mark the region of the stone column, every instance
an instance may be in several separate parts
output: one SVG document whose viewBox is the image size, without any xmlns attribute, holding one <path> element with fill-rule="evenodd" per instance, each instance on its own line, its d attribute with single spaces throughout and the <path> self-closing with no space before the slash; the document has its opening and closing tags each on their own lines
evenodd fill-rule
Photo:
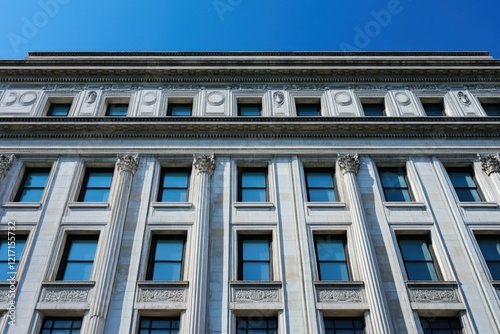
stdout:
<svg viewBox="0 0 500 334">
<path fill-rule="evenodd" d="M 194 166 L 197 171 L 198 179 L 198 188 L 194 191 L 197 195 L 196 206 L 196 216 L 192 232 L 191 242 L 192 254 L 190 261 L 189 303 L 184 325 L 188 327 L 186 333 L 195 334 L 205 332 L 207 328 L 207 292 L 209 272 L 208 274 L 209 248 L 210 216 L 210 202 L 211 184 L 210 180 L 215 168 L 215 160 L 213 155 L 198 155 L 194 157 Z"/>
<path fill-rule="evenodd" d="M 364 280 L 365 290 L 370 308 L 370 315 L 369 319 L 373 333 L 382 333 L 386 334 L 393 333 L 392 323 L 389 314 L 383 286 L 380 276 L 375 253 L 367 226 L 367 220 L 364 213 L 364 209 L 358 183 L 356 177 L 360 167 L 359 156 L 349 154 L 342 156 L 339 155 L 338 162 L 340 168 L 343 173 L 352 221 L 352 227 L 355 246 L 359 253 L 359 270 Z"/>
<path fill-rule="evenodd" d="M 100 246 L 95 258 L 94 266 L 95 278 L 95 285 L 92 294 L 94 296 L 91 302 L 89 311 L 88 322 L 83 324 L 82 333 L 89 333 L 100 334 L 104 332 L 105 320 L 108 309 L 112 289 L 118 260 L 119 252 L 122 240 L 123 231 L 132 183 L 133 176 L 138 168 L 139 160 L 138 155 L 125 154 L 127 155 L 118 155 L 116 166 L 119 173 L 114 181 L 116 198 L 112 204 L 111 211 L 110 220 L 102 232 L 99 241 Z"/>
<path fill-rule="evenodd" d="M 5 154 L 0 154 L 0 181 L 2 180 L 10 169 L 14 160 L 15 160 L 15 156 L 12 154 L 8 156 L 4 155 Z"/>
</svg>

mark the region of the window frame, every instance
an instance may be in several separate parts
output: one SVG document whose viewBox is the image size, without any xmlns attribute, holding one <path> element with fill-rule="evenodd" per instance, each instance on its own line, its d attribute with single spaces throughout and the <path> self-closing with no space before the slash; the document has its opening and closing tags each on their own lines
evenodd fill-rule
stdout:
<svg viewBox="0 0 500 334">
<path fill-rule="evenodd" d="M 81 331 L 81 327 L 83 322 L 83 318 L 81 317 L 47 317 L 43 319 L 40 329 L 40 333 L 43 333 L 48 330 L 51 331 L 48 333 L 53 333 L 54 330 L 58 331 L 58 333 L 60 333 L 59 331 L 64 330 L 68 330 L 67 333 L 69 334 L 76 333 L 80 333 Z M 51 328 L 44 328 L 47 321 L 52 321 L 54 322 L 58 320 L 71 320 L 72 322 L 72 328 L 66 329 L 68 328 L 54 328 L 52 325 Z M 74 324 L 75 320 L 80 322 L 80 326 L 78 328 L 74 328 Z"/>
<path fill-rule="evenodd" d="M 296 116 L 299 117 L 317 117 L 322 116 L 323 113 L 322 108 L 321 101 L 312 103 L 313 102 L 309 103 L 305 102 L 295 101 Z M 301 108 L 307 108 L 305 107 L 310 107 L 308 108 L 315 107 L 316 110 L 317 108 L 317 114 L 315 115 L 301 115 Z"/>
<path fill-rule="evenodd" d="M 408 175 L 408 169 L 404 166 L 377 166 L 377 170 L 379 177 L 380 182 L 385 202 L 402 203 L 408 203 L 415 202 L 415 200 L 412 189 L 411 189 L 409 180 Z M 386 172 L 399 176 L 397 177 L 403 176 L 406 186 L 407 187 L 389 187 L 384 185 L 384 180 L 382 176 Z M 400 190 L 403 198 L 405 198 L 404 194 L 406 189 L 408 196 L 408 200 L 397 200 L 389 199 L 388 192 L 388 191 L 392 190 Z"/>
<path fill-rule="evenodd" d="M 484 111 L 484 115 L 487 117 L 500 117 L 500 99 L 496 98 L 479 98 L 479 102 L 483 111 Z M 489 108 L 485 107 L 487 105 L 492 105 L 497 106 L 499 114 L 493 115 L 492 116 L 489 112 Z"/>
<path fill-rule="evenodd" d="M 265 203 L 269 202 L 269 182 L 268 167 L 239 167 L 237 172 L 238 176 L 237 202 L 244 203 Z M 264 173 L 264 177 L 265 187 L 243 187 L 243 174 L 247 172 L 259 172 Z M 254 201 L 243 201 L 243 189 L 252 189 L 256 190 L 263 189 L 265 192 L 265 200 L 256 202 Z"/>
<path fill-rule="evenodd" d="M 0 247 L 1 249 L 4 242 L 7 249 L 6 259 L 0 258 L 0 267 L 1 269 L 4 265 L 6 269 L 3 273 L 7 275 L 7 281 L 14 273 L 16 278 L 19 280 L 20 274 L 22 270 L 22 265 L 21 260 L 22 260 L 28 246 L 28 242 L 29 234 L 25 234 L 21 231 L 14 233 L 9 231 L 5 231 L 0 234 L 1 239 L 0 242 Z M 17 247 L 19 240 L 24 240 L 24 244 L 22 250 L 18 253 Z M 10 261 L 11 257 L 8 250 L 14 248 L 15 253 L 14 256 L 14 262 Z M 15 267 L 15 270 L 11 270 L 10 267 L 13 263 Z M 11 227 L 10 223 L 8 227 Z M 2 281 L 5 282 L 5 280 Z"/>
<path fill-rule="evenodd" d="M 148 259 L 148 263 L 146 273 L 146 280 L 151 281 L 169 281 L 173 282 L 178 281 L 183 281 L 185 268 L 184 270 L 186 255 L 186 251 L 187 235 L 183 233 L 181 234 L 162 234 L 158 233 L 152 235 L 150 242 L 150 247 Z M 182 241 L 182 253 L 180 261 L 167 261 L 171 263 L 174 262 L 180 262 L 179 276 L 179 280 L 162 280 L 154 279 L 155 264 L 160 261 L 156 261 L 156 257 L 157 245 L 159 240 L 177 240 Z"/>
<path fill-rule="evenodd" d="M 67 103 L 61 102 L 49 102 L 49 105 L 45 116 L 56 117 L 65 117 L 69 116 L 71 110 L 72 104 L 72 102 Z M 67 111 L 65 115 L 53 115 L 54 108 L 58 106 L 67 106 Z"/>
<path fill-rule="evenodd" d="M 246 334 L 251 334 L 255 330 L 260 330 L 259 333 L 262 333 L 262 330 L 265 330 L 265 333 L 279 333 L 279 322 L 278 317 L 274 316 L 268 317 L 259 316 L 258 318 L 259 322 L 266 321 L 266 328 L 249 328 L 249 325 L 256 322 L 255 317 L 251 317 L 237 316 L 235 322 L 236 328 L 235 332 L 239 333 L 242 332 Z M 245 328 L 239 328 L 239 324 L 243 321 L 247 322 Z M 275 327 L 271 329 L 269 324 L 270 320 L 275 322 Z"/>
<path fill-rule="evenodd" d="M 376 97 L 372 98 L 365 98 L 361 97 L 360 100 L 361 105 L 363 114 L 362 115 L 362 116 L 367 117 L 386 117 L 388 116 L 387 112 L 387 108 L 385 104 L 385 98 L 380 98 Z M 367 108 L 365 107 L 370 105 L 371 106 L 380 106 L 381 108 L 381 114 L 379 115 L 367 115 L 366 112 Z"/>
<path fill-rule="evenodd" d="M 75 280 L 81 282 L 91 281 L 92 276 L 94 269 L 94 265 L 96 260 L 96 256 L 98 252 L 99 243 L 99 239 L 100 235 L 96 233 L 97 234 L 71 234 L 67 235 L 64 246 L 64 248 L 58 268 L 56 276 L 56 281 L 76 281 L 74 280 L 66 280 L 64 279 L 66 272 L 67 264 L 71 262 L 79 262 L 92 263 L 91 268 L 90 274 L 88 279 Z M 78 241 L 81 240 L 95 240 L 95 250 L 94 257 L 92 261 L 86 260 L 72 261 L 68 261 L 69 254 L 74 241 Z"/>
<path fill-rule="evenodd" d="M 498 276 L 493 274 L 494 273 L 491 268 L 490 265 L 491 262 L 496 263 L 498 264 L 500 269 L 500 258 L 497 260 L 490 260 L 486 257 L 482 247 L 481 248 L 481 244 L 480 239 L 481 241 L 490 240 L 496 240 L 500 245 L 500 235 L 496 233 L 491 234 L 487 234 L 479 233 L 474 235 L 476 240 L 477 246 L 488 271 L 489 275 L 490 278 L 494 281 L 500 281 L 500 270 L 498 270 Z M 494 232 L 492 231 L 488 231 L 489 233 Z"/>
<path fill-rule="evenodd" d="M 430 235 L 428 234 L 396 234 L 396 239 L 399 252 L 403 266 L 407 281 L 430 282 L 438 282 L 443 280 L 442 274 L 439 268 Z M 424 241 L 426 245 L 427 250 L 432 260 L 406 260 L 405 255 L 401 246 L 401 241 L 405 240 L 416 241 Z M 407 262 L 416 263 L 431 263 L 434 270 L 434 274 L 437 279 L 416 279 L 410 276 L 407 266 Z M 429 272 L 429 276 L 432 277 L 432 273 Z"/>
<path fill-rule="evenodd" d="M 274 280 L 273 269 L 273 234 L 237 234 L 237 281 L 249 281 L 270 282 Z M 262 260 L 260 261 L 255 260 L 251 261 L 244 261 L 243 243 L 247 240 L 264 240 L 268 241 L 268 256 L 269 260 L 267 261 Z M 268 279 L 264 280 L 262 279 L 254 280 L 250 280 L 244 279 L 244 262 L 260 262 L 258 263 L 267 262 L 269 270 Z"/>
<path fill-rule="evenodd" d="M 453 333 L 456 334 L 464 333 L 464 326 L 462 322 L 459 317 L 429 317 L 419 316 L 419 320 L 421 327 L 424 332 L 425 329 L 425 333 L 428 333 L 433 334 L 435 329 L 436 330 L 442 330 L 444 329 L 449 330 L 453 330 Z M 451 325 L 449 328 L 424 328 L 422 319 L 426 321 L 430 324 L 437 319 L 441 319 L 440 320 L 446 319 L 447 320 L 449 325 L 450 320 L 458 321 L 460 325 L 461 329 L 455 328 L 454 329 Z M 456 331 L 460 329 L 460 333 Z M 434 320 L 429 320 L 432 319 Z"/>
<path fill-rule="evenodd" d="M 343 334 L 344 333 L 348 330 L 352 330 L 352 334 L 356 334 L 361 333 L 358 331 L 362 330 L 365 334 L 366 324 L 363 318 L 364 317 L 349 317 L 329 316 L 324 316 L 323 319 L 323 324 L 325 331 L 326 334 L 336 334 L 337 330 L 341 330 Z M 334 325 L 335 321 L 351 321 L 352 327 L 350 328 L 335 328 L 338 326 Z M 364 328 L 357 328 L 356 322 L 360 322 L 360 320 Z M 332 323 L 333 327 L 330 328 L 327 324 L 328 320 L 334 322 Z"/>
<path fill-rule="evenodd" d="M 335 233 L 315 233 L 313 236 L 314 250 L 316 261 L 318 279 L 321 281 L 352 281 L 352 273 L 349 264 L 348 249 L 347 242 L 347 238 L 345 234 Z M 325 260 L 320 260 L 319 252 L 318 247 L 318 239 L 323 237 L 327 240 L 335 240 L 342 241 L 343 251 L 343 255 L 345 260 L 341 261 Z M 324 262 L 344 263 L 347 274 L 347 279 L 337 279 L 333 280 L 327 279 L 323 279 L 322 275 L 321 264 Z"/>
<path fill-rule="evenodd" d="M 46 188 L 49 183 L 50 176 L 52 167 L 25 167 L 23 174 L 23 177 L 20 183 L 16 194 L 14 198 L 14 202 L 21 203 L 39 203 L 43 200 Z M 32 174 L 36 169 L 40 172 L 46 172 L 47 178 L 45 184 L 43 188 L 39 187 L 28 187 L 25 185 L 29 175 L 31 171 Z M 39 201 L 35 202 L 29 201 L 20 201 L 22 194 L 25 189 L 37 189 L 42 190 Z"/>
<path fill-rule="evenodd" d="M 179 103 L 173 102 L 167 104 L 167 109 L 166 116 L 171 117 L 192 117 L 193 115 L 193 102 Z M 175 107 L 180 107 L 183 106 L 185 107 L 188 106 L 190 107 L 190 114 L 188 115 L 172 115 L 173 111 L 172 109 Z"/>
<path fill-rule="evenodd" d="M 263 108 L 262 103 L 246 103 L 238 102 L 237 105 L 237 115 L 241 117 L 258 117 L 262 116 L 263 110 Z M 257 115 L 243 115 L 242 112 L 242 108 L 244 108 L 245 107 L 257 107 L 259 110 L 259 114 Z"/>
<path fill-rule="evenodd" d="M 84 175 L 77 199 L 77 202 L 84 203 L 109 203 L 111 194 L 111 190 L 113 185 L 114 173 L 114 167 L 87 167 L 84 171 Z M 93 187 L 89 188 L 88 183 L 91 172 L 104 172 L 105 170 L 111 174 L 111 180 L 109 188 L 101 187 Z M 108 196 L 106 201 L 101 201 L 97 202 L 93 201 L 84 201 L 85 196 L 88 189 L 108 189 Z"/>
<path fill-rule="evenodd" d="M 338 197 L 335 177 L 335 173 L 334 168 L 317 168 L 311 167 L 313 168 L 306 167 L 304 170 L 304 174 L 306 190 L 307 202 L 312 203 L 333 203 L 338 202 Z M 309 173 L 325 173 L 330 174 L 332 182 L 332 188 L 328 187 L 312 187 L 309 185 L 308 176 Z M 316 190 L 318 189 L 331 189 L 333 196 L 333 201 L 312 201 L 311 198 L 310 190 Z"/>
<path fill-rule="evenodd" d="M 158 192 L 156 198 L 157 202 L 162 203 L 185 203 L 189 202 L 190 196 L 191 181 L 192 167 L 162 167 L 160 171 L 160 176 L 158 188 Z M 186 193 L 185 200 L 183 201 L 163 201 L 163 191 L 167 189 L 183 189 L 185 188 L 173 187 L 165 187 L 164 180 L 165 182 L 165 175 L 172 172 L 176 173 L 185 172 L 187 176 L 187 184 L 185 189 Z"/>
<path fill-rule="evenodd" d="M 152 333 L 151 330 L 156 329 L 160 329 L 164 331 L 169 331 L 171 334 L 173 330 L 174 330 L 178 331 L 175 333 L 179 333 L 181 326 L 181 321 L 180 317 L 170 316 L 165 317 L 153 316 L 141 316 L 139 319 L 138 327 L 138 331 L 136 331 L 140 334 L 143 331 L 148 331 L 148 333 Z M 143 328 L 143 321 L 170 321 L 171 323 L 170 328 L 164 328 L 152 327 L 151 324 L 147 328 Z M 172 322 L 177 321 L 178 325 L 176 329 L 172 326 Z"/>
<path fill-rule="evenodd" d="M 130 105 L 129 103 L 121 102 L 107 102 L 106 105 L 105 116 L 108 117 L 124 117 L 128 116 L 130 107 Z M 126 113 L 123 115 L 111 115 L 110 113 L 112 108 L 115 107 L 117 107 L 120 106 L 122 107 L 125 106 L 127 107 Z"/>
<path fill-rule="evenodd" d="M 486 202 L 484 194 L 482 192 L 477 179 L 476 174 L 472 166 L 463 167 L 445 166 L 445 170 L 449 180 L 452 188 L 459 202 L 466 203 L 482 203 Z M 457 173 L 462 173 L 466 172 L 470 174 L 475 187 L 456 187 L 453 183 L 452 178 L 450 174 L 454 172 Z M 457 189 L 463 190 L 467 189 L 471 190 L 471 189 L 476 191 L 478 199 L 477 201 L 462 201 L 460 197 L 459 192 L 457 192 Z M 469 193 L 474 197 L 472 192 Z"/>
</svg>

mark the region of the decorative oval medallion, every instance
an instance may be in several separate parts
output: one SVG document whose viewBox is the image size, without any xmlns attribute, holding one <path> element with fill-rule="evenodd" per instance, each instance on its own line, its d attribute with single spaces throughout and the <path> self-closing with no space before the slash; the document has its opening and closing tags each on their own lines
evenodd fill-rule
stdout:
<svg viewBox="0 0 500 334">
<path fill-rule="evenodd" d="M 152 92 L 147 92 L 143 97 L 143 104 L 146 105 L 151 105 L 155 103 L 157 99 L 156 93 Z"/>
<path fill-rule="evenodd" d="M 273 99 L 275 103 L 279 106 L 281 106 L 284 102 L 284 96 L 283 92 L 279 91 L 277 91 L 273 93 Z"/>
<path fill-rule="evenodd" d="M 27 92 L 23 94 L 22 94 L 19 99 L 19 103 L 24 106 L 27 106 L 32 104 L 36 101 L 37 97 L 37 94 L 34 92 Z"/>
<path fill-rule="evenodd" d="M 87 96 L 87 101 L 85 101 L 89 104 L 90 104 L 94 103 L 97 97 L 97 93 L 94 91 L 90 91 Z"/>
<path fill-rule="evenodd" d="M 208 103 L 214 106 L 218 106 L 223 104 L 225 100 L 224 94 L 218 91 L 213 91 L 207 95 L 207 99 Z"/>
<path fill-rule="evenodd" d="M 468 96 L 464 93 L 460 91 L 459 93 L 458 91 L 458 97 L 461 103 L 468 106 L 469 104 L 470 106 L 471 102 Z"/>
<path fill-rule="evenodd" d="M 18 95 L 16 92 L 9 92 L 8 96 L 7 94 L 4 101 L 4 102 L 6 106 L 10 106 L 14 104 L 17 101 Z"/>
<path fill-rule="evenodd" d="M 346 92 L 339 92 L 334 95 L 334 98 L 336 102 L 336 103 L 345 106 L 349 105 L 352 103 L 352 99 L 350 95 Z"/>
<path fill-rule="evenodd" d="M 401 105 L 402 105 L 406 106 L 410 104 L 410 99 L 406 93 L 402 92 L 399 92 L 395 94 L 395 98 L 397 102 Z"/>
</svg>

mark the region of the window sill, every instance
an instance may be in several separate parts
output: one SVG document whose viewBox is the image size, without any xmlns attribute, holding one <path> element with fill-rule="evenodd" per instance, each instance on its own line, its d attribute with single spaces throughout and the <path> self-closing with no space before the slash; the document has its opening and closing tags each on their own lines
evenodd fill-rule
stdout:
<svg viewBox="0 0 500 334">
<path fill-rule="evenodd" d="M 274 207 L 274 203 L 270 202 L 233 202 L 233 206 L 236 208 L 272 208 Z"/>
<path fill-rule="evenodd" d="M 29 209 L 37 209 L 41 207 L 42 205 L 42 203 L 38 202 L 7 202 L 2 205 L 3 208 L 15 208 L 24 209 L 22 208 Z"/>
<path fill-rule="evenodd" d="M 70 202 L 72 203 L 68 203 L 68 207 L 71 208 L 99 208 L 104 209 L 109 207 L 109 203 L 107 202 Z"/>
<path fill-rule="evenodd" d="M 395 208 L 406 208 L 404 207 L 413 208 L 420 208 L 424 209 L 426 207 L 425 203 L 421 202 L 383 202 L 383 205 L 388 208 L 394 207 Z"/>
<path fill-rule="evenodd" d="M 458 205 L 462 208 L 496 208 L 498 207 L 498 203 L 496 202 L 459 202 Z"/>
<path fill-rule="evenodd" d="M 151 204 L 153 208 L 189 208 L 193 207 L 193 203 L 185 202 L 154 202 Z"/>
<path fill-rule="evenodd" d="M 309 208 L 344 208 L 346 207 L 346 203 L 342 202 L 306 202 L 305 205 Z"/>
</svg>

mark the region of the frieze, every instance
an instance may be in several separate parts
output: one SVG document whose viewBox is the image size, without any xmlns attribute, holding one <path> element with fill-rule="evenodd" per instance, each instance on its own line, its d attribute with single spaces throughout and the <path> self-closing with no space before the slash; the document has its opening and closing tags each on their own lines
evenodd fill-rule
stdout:
<svg viewBox="0 0 500 334">
<path fill-rule="evenodd" d="M 54 303 L 76 303 L 87 302 L 89 291 L 89 289 L 79 288 L 51 288 L 45 287 L 42 293 L 41 302 Z"/>
<path fill-rule="evenodd" d="M 279 302 L 279 293 L 278 289 L 234 289 L 234 302 L 250 303 L 257 302 Z"/>
<path fill-rule="evenodd" d="M 451 288 L 447 289 L 434 289 L 426 288 L 428 289 L 416 288 L 410 288 L 410 297 L 412 302 L 429 303 L 437 302 L 440 303 L 444 303 L 459 302 L 458 298 L 456 294 L 455 289 Z"/>
<path fill-rule="evenodd" d="M 329 289 L 322 288 L 318 288 L 317 291 L 318 298 L 318 302 L 331 303 L 358 303 L 362 302 L 362 290 L 354 288 L 327 288 Z"/>
<path fill-rule="evenodd" d="M 139 296 L 139 302 L 185 302 L 185 289 L 157 289 L 141 289 Z"/>
</svg>

